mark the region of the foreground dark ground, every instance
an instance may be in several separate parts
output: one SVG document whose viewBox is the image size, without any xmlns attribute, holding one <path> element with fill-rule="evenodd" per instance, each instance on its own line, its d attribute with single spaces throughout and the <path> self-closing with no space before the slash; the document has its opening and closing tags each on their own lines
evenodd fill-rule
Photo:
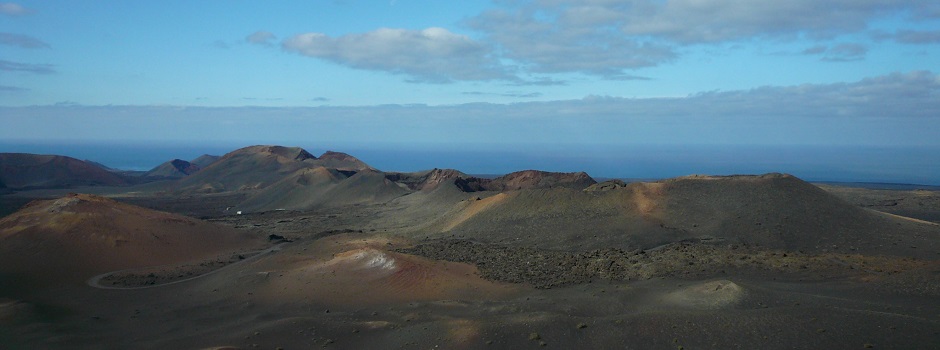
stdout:
<svg viewBox="0 0 940 350">
<path fill-rule="evenodd" d="M 203 348 L 228 347 L 244 349 L 353 348 L 617 348 L 640 349 L 756 348 L 769 349 L 818 348 L 937 348 L 940 344 L 940 257 L 924 258 L 939 253 L 918 251 L 921 258 L 895 254 L 865 254 L 849 251 L 799 251 L 703 240 L 676 242 L 646 249 L 550 249 L 417 232 L 396 216 L 400 209 L 388 204 L 359 205 L 304 211 L 274 211 L 236 215 L 225 210 L 240 199 L 222 195 L 175 197 L 123 195 L 118 199 L 133 204 L 187 215 L 252 232 L 260 237 L 281 236 L 290 242 L 272 241 L 270 251 L 221 262 L 205 277 L 162 285 L 180 275 L 180 266 L 146 270 L 158 284 L 139 276 L 117 285 L 139 289 L 103 289 L 80 283 L 36 284 L 27 276 L 0 276 L 0 344 L 9 349 L 56 348 Z M 935 191 L 880 191 L 826 188 L 851 203 L 936 223 L 939 211 Z M 62 190 L 0 197 L 7 213 L 33 196 L 57 197 Z M 95 188 L 103 193 L 120 190 Z"/>
</svg>

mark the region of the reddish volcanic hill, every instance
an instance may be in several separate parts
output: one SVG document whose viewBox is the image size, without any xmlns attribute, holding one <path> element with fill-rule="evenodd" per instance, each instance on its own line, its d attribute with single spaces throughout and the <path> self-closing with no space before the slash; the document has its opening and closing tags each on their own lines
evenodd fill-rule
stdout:
<svg viewBox="0 0 940 350">
<path fill-rule="evenodd" d="M 181 180 L 178 185 L 180 190 L 209 193 L 214 192 L 249 191 L 262 189 L 296 175 L 299 171 L 322 167 L 352 173 L 363 170 L 375 170 L 363 162 L 347 154 L 336 152 L 327 152 L 319 159 L 300 147 L 267 146 L 250 146 L 229 153 L 202 170 Z"/>
<path fill-rule="evenodd" d="M 95 274 L 115 270 L 180 263 L 213 257 L 223 253 L 259 246 L 261 242 L 239 231 L 178 215 L 143 208 L 92 195 L 74 194 L 59 199 L 34 202 L 19 211 L 0 220 L 0 273 L 26 274 L 37 280 L 54 281 L 82 281 Z"/>
<path fill-rule="evenodd" d="M 486 190 L 499 191 L 505 191 L 525 189 L 550 188 L 555 188 L 560 187 L 564 188 L 583 189 L 598 183 L 585 172 L 564 173 L 539 171 L 537 170 L 523 170 L 525 171 L 514 172 L 497 178 L 482 185 Z"/>
<path fill-rule="evenodd" d="M 331 151 L 327 151 L 321 155 L 318 159 L 320 165 L 329 168 L 346 171 L 376 170 L 357 158 L 345 153 Z"/>
<path fill-rule="evenodd" d="M 181 178 L 192 174 L 202 169 L 197 165 L 193 164 L 184 160 L 178 159 L 174 159 L 158 166 L 145 173 L 144 176 L 153 177 Z"/>
<path fill-rule="evenodd" d="M 19 153 L 0 153 L 0 182 L 4 183 L 8 188 L 16 189 L 29 188 L 54 188 L 95 185 L 114 186 L 126 185 L 128 183 L 123 178 L 98 166 L 70 157 L 54 155 L 43 155 Z"/>
<path fill-rule="evenodd" d="M 399 183 L 412 190 L 417 190 L 430 191 L 442 184 L 456 184 L 465 183 L 467 179 L 476 179 L 462 172 L 452 169 L 441 169 L 435 168 L 431 170 L 408 173 L 386 173 L 386 178 L 397 183 Z M 474 189 L 466 189 L 466 191 L 474 191 Z"/>
</svg>

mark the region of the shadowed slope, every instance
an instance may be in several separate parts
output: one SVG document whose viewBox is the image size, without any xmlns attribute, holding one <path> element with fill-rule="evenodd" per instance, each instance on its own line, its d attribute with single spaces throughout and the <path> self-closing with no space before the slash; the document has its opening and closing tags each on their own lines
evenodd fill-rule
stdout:
<svg viewBox="0 0 940 350">
<path fill-rule="evenodd" d="M 358 204 L 367 204 L 384 203 L 409 193 L 407 188 L 387 179 L 383 173 L 373 170 L 362 170 L 348 177 L 343 173 L 334 169 L 320 168 L 302 170 L 280 182 L 262 190 L 239 206 L 242 210 L 259 211 L 281 209 L 302 210 L 320 207 L 331 207 Z"/>
<path fill-rule="evenodd" d="M 204 154 L 190 161 L 190 163 L 199 167 L 200 168 L 204 168 L 221 159 L 221 156 L 217 156 L 213 155 Z"/>
<path fill-rule="evenodd" d="M 197 165 L 193 164 L 184 160 L 178 159 L 173 159 L 173 160 L 163 163 L 145 173 L 144 176 L 151 177 L 181 178 L 192 174 L 202 169 Z"/>
<path fill-rule="evenodd" d="M 20 153 L 0 153 L 0 183 L 4 183 L 9 188 L 48 188 L 93 185 L 117 186 L 128 184 L 123 178 L 98 166 L 81 161 L 70 157 L 53 155 L 43 155 Z"/>
<path fill-rule="evenodd" d="M 50 281 L 58 280 L 81 281 L 97 273 L 115 270 L 184 262 L 254 246 L 261 243 L 238 231 L 182 216 L 129 205 L 93 195 L 74 194 L 55 200 L 34 202 L 17 212 L 0 220 L 0 272 L 31 274 L 31 278 Z"/>
<path fill-rule="evenodd" d="M 308 207 L 317 202 L 325 200 L 324 195 L 340 182 L 346 179 L 346 175 L 336 170 L 323 167 L 317 167 L 310 169 L 302 169 L 257 193 L 238 206 L 239 208 L 252 211 L 278 209 L 299 209 Z"/>
<path fill-rule="evenodd" d="M 457 170 L 451 169 L 441 169 L 435 168 L 430 170 L 408 173 L 386 173 L 386 177 L 390 180 L 404 185 L 412 190 L 430 191 L 436 188 L 442 184 L 459 184 L 467 183 L 467 179 L 476 179 L 468 175 Z M 473 191 L 479 189 L 462 188 L 465 192 Z"/>
<path fill-rule="evenodd" d="M 411 173 L 390 173 L 386 176 L 392 180 L 403 184 L 413 190 L 432 190 L 443 184 L 452 184 L 465 192 L 490 191 L 508 191 L 524 189 L 551 188 L 565 188 L 582 189 L 597 183 L 594 179 L 584 172 L 570 173 L 550 172 L 534 170 L 527 170 L 515 172 L 492 179 L 474 177 L 453 169 L 436 169 Z"/>
</svg>

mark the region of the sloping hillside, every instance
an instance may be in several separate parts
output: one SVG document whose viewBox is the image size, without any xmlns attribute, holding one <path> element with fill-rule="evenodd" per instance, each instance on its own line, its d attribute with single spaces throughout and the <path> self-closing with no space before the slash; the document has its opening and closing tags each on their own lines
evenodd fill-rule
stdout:
<svg viewBox="0 0 940 350">
<path fill-rule="evenodd" d="M 769 174 L 760 176 L 739 176 L 721 177 L 693 176 L 648 183 L 634 183 L 623 186 L 609 186 L 606 190 L 579 191 L 562 188 L 513 191 L 458 203 L 429 230 L 501 243 L 571 250 L 613 247 L 649 249 L 665 243 L 686 240 L 759 245 L 772 248 L 813 251 L 830 251 L 929 256 L 939 249 L 940 226 L 890 216 L 851 205 L 812 185 L 790 175 Z"/>
<path fill-rule="evenodd" d="M 266 187 L 281 180 L 300 169 L 316 167 L 315 157 L 305 150 L 297 147 L 267 146 L 250 146 L 230 152 L 204 169 L 179 181 L 178 190 L 209 193 L 217 192 L 252 190 Z"/>
<path fill-rule="evenodd" d="M 326 151 L 317 159 L 320 166 L 346 171 L 375 170 L 375 169 L 357 158 L 345 153 L 330 151 Z"/>
<path fill-rule="evenodd" d="M 193 174 L 201 169 L 198 165 L 193 164 L 184 160 L 178 159 L 174 159 L 163 163 L 145 173 L 144 176 L 149 177 L 180 178 Z"/>
<path fill-rule="evenodd" d="M 29 274 L 37 279 L 51 281 L 61 279 L 67 281 L 81 281 L 97 273 L 123 269 L 185 262 L 236 250 L 258 246 L 261 242 L 240 231 L 177 215 L 143 208 L 92 195 L 74 194 L 55 200 L 33 202 L 19 211 L 0 220 L 0 273 Z"/>
<path fill-rule="evenodd" d="M 239 205 L 239 209 L 253 211 L 279 209 L 296 209 L 305 208 L 325 200 L 324 196 L 340 182 L 348 178 L 347 175 L 336 170 L 323 167 L 315 167 L 317 168 L 301 169 L 255 194 Z"/>
<path fill-rule="evenodd" d="M 115 186 L 126 185 L 127 181 L 123 178 L 98 166 L 70 157 L 54 155 L 43 155 L 20 153 L 0 153 L 0 182 L 13 189 L 34 188 L 56 188 L 94 185 Z"/>
<path fill-rule="evenodd" d="M 194 159 L 189 161 L 190 163 L 199 167 L 204 168 L 221 159 L 221 156 L 212 155 L 204 154 Z"/>
<path fill-rule="evenodd" d="M 387 179 L 384 173 L 373 170 L 363 170 L 355 173 L 343 172 L 333 169 L 322 167 L 300 170 L 281 181 L 259 191 L 240 205 L 239 209 L 250 211 L 262 211 L 280 209 L 300 210 L 321 207 L 331 207 L 358 204 L 370 204 L 387 202 L 397 197 L 410 193 L 406 187 Z"/>
</svg>

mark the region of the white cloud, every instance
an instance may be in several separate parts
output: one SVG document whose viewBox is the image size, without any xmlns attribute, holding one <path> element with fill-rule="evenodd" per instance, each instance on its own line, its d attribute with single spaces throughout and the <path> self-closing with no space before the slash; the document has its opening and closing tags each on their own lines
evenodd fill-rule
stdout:
<svg viewBox="0 0 940 350">
<path fill-rule="evenodd" d="M 901 43 L 910 44 L 935 44 L 940 43 L 940 30 L 926 31 L 921 31 L 903 30 L 887 36 Z"/>
<path fill-rule="evenodd" d="M 258 31 L 251 34 L 246 37 L 245 41 L 249 43 L 254 44 L 269 46 L 273 46 L 276 39 L 276 37 L 273 33 L 265 31 Z"/>
<path fill-rule="evenodd" d="M 602 13 L 589 13 L 595 17 L 565 20 L 547 19 L 537 12 L 524 10 L 514 11 L 493 10 L 485 13 L 467 22 L 471 27 L 487 34 L 487 38 L 497 44 L 501 54 L 517 62 L 528 71 L 540 73 L 579 72 L 609 77 L 623 77 L 625 69 L 630 69 L 653 66 L 673 60 L 677 55 L 667 46 L 626 36 L 604 25 L 609 16 Z"/>
<path fill-rule="evenodd" d="M 831 47 L 824 45 L 819 45 L 808 48 L 802 51 L 801 53 L 807 55 L 821 55 L 820 60 L 832 62 L 841 62 L 856 61 L 864 59 L 869 49 L 864 45 L 856 43 L 842 43 Z"/>
<path fill-rule="evenodd" d="M 485 45 L 466 36 L 453 33 L 444 28 L 431 28 L 420 30 L 381 28 L 370 32 L 333 37 L 320 33 L 308 33 L 296 35 L 285 40 L 282 44 L 283 49 L 305 55 L 360 69 L 375 70 L 407 75 L 415 81 L 436 82 L 487 80 L 512 79 L 491 55 L 490 49 Z"/>
<path fill-rule="evenodd" d="M 497 96 L 502 97 L 525 98 L 533 98 L 542 96 L 542 93 L 536 92 L 521 92 L 517 91 L 503 92 L 502 93 L 496 92 L 471 91 L 461 92 L 465 95 L 484 96 Z"/>
<path fill-rule="evenodd" d="M 28 91 L 29 89 L 14 86 L 0 85 L 0 92 L 19 92 Z"/>
<path fill-rule="evenodd" d="M 48 44 L 38 39 L 29 36 L 18 34 L 12 33 L 0 32 L 0 44 L 5 45 L 14 46 L 22 48 L 49 48 Z"/>
<path fill-rule="evenodd" d="M 38 74 L 51 74 L 56 72 L 52 65 L 48 64 L 35 64 L 16 62 L 4 60 L 0 60 L 0 71 L 24 72 Z"/>
<path fill-rule="evenodd" d="M 514 60 L 524 71 L 548 73 L 580 72 L 612 79 L 632 76 L 628 71 L 675 61 L 687 45 L 708 45 L 764 39 L 783 40 L 811 39 L 820 43 L 816 50 L 824 50 L 828 54 L 821 59 L 829 61 L 848 61 L 864 59 L 868 47 L 858 44 L 837 44 L 821 45 L 846 35 L 867 32 L 874 21 L 899 17 L 913 21 L 934 21 L 940 17 L 940 7 L 937 3 L 917 0 L 588 0 L 516 0 L 497 2 L 500 7 L 467 20 L 466 25 L 481 32 L 498 50 L 500 56 Z M 898 34 L 898 40 L 906 42 L 935 42 L 936 32 L 906 32 Z"/>
<path fill-rule="evenodd" d="M 831 62 L 859 61 L 866 57 L 869 43 L 839 43 L 844 40 L 860 40 L 854 34 L 871 33 L 871 38 L 923 44 L 940 42 L 940 35 L 935 31 L 902 31 L 892 34 L 874 34 L 873 23 L 884 20 L 899 20 L 934 24 L 940 17 L 940 3 L 917 0 L 541 0 L 495 0 L 495 8 L 468 19 L 462 24 L 482 35 L 476 39 L 441 28 L 418 30 L 382 28 L 368 32 L 333 36 L 316 32 L 299 34 L 282 41 L 281 46 L 285 50 L 359 69 L 383 71 L 408 76 L 410 81 L 433 82 L 501 80 L 518 85 L 564 84 L 554 73 L 579 73 L 611 80 L 647 80 L 635 70 L 674 62 L 685 53 L 698 50 L 694 46 L 742 45 L 759 40 L 772 39 L 774 43 L 808 40 L 816 45 L 801 53 L 820 56 L 820 60 Z M 260 31 L 245 39 L 252 43 L 270 45 L 275 39 L 272 33 Z"/>
<path fill-rule="evenodd" d="M 14 3 L 5 2 L 0 4 L 0 14 L 11 16 L 20 16 L 30 14 L 32 11 L 18 4 Z"/>
<path fill-rule="evenodd" d="M 681 43 L 703 43 L 745 39 L 757 37 L 791 37 L 801 35 L 813 37 L 828 37 L 865 30 L 872 19 L 911 10 L 921 1 L 911 0 L 797 0 L 780 1 L 770 0 L 714 0 L 710 1 L 694 0 L 673 0 L 664 2 L 644 1 L 621 1 L 617 3 L 634 3 L 632 10 L 624 14 L 625 23 L 621 29 L 628 35 L 649 35 Z"/>
</svg>

